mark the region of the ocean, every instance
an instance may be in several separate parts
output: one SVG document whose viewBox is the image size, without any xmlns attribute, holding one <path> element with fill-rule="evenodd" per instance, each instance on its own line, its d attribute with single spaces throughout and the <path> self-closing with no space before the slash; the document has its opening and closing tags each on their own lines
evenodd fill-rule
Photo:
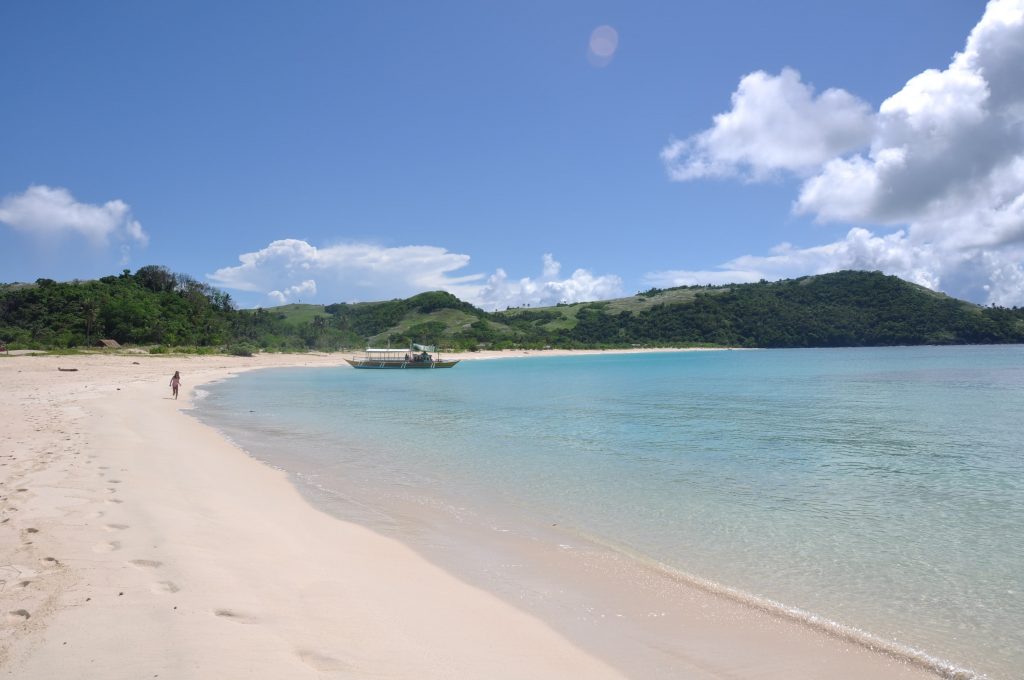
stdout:
<svg viewBox="0 0 1024 680">
<path fill-rule="evenodd" d="M 869 644 L 881 642 L 896 652 L 936 659 L 995 678 L 1019 677 L 1024 651 L 1024 346 L 763 350 L 598 355 L 466 361 L 441 371 L 360 371 L 347 369 L 264 369 L 204 387 L 195 413 L 260 459 L 287 471 L 310 499 L 333 513 L 424 547 L 444 531 L 436 523 L 476 517 L 494 526 L 556 526 L 567 536 L 585 537 L 609 550 L 822 627 L 841 625 Z"/>
</svg>

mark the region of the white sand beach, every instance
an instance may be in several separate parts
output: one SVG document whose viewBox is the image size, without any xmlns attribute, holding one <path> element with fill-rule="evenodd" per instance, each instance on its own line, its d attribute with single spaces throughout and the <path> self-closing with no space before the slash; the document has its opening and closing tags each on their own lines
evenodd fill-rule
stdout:
<svg viewBox="0 0 1024 680">
<path fill-rule="evenodd" d="M 280 366 L 342 366 L 345 355 L 174 356 L 98 355 L 0 357 L 0 616 L 0 677 L 21 679 L 78 678 L 595 678 L 640 677 L 630 645 L 667 646 L 665 673 L 672 678 L 934 678 L 922 669 L 694 589 L 651 629 L 653 637 L 604 646 L 583 636 L 571 639 L 557 626 L 457 577 L 399 542 L 318 511 L 297 492 L 284 473 L 257 462 L 213 430 L 184 413 L 194 387 L 249 369 Z M 179 401 L 170 400 L 169 377 L 179 369 L 184 383 Z"/>
</svg>

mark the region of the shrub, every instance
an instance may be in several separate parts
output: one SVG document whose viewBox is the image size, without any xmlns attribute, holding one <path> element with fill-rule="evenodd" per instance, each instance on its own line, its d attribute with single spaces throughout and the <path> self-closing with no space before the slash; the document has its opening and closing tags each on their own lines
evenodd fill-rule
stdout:
<svg viewBox="0 0 1024 680">
<path fill-rule="evenodd" d="M 258 351 L 258 348 L 248 343 L 237 343 L 226 348 L 226 353 L 234 356 L 251 357 L 254 353 Z"/>
</svg>

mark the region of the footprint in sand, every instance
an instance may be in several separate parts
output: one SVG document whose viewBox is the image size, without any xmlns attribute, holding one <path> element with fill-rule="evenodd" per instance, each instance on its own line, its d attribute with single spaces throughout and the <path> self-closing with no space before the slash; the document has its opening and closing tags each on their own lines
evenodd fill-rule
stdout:
<svg viewBox="0 0 1024 680">
<path fill-rule="evenodd" d="M 98 544 L 93 547 L 93 551 L 98 553 L 111 552 L 119 550 L 122 544 L 118 541 L 110 541 Z"/>
<path fill-rule="evenodd" d="M 296 654 L 302 661 L 312 668 L 319 671 L 344 671 L 352 669 L 352 665 L 321 652 L 313 650 L 308 650 L 298 649 Z"/>
<path fill-rule="evenodd" d="M 128 529 L 130 525 L 122 524 L 108 524 L 104 527 L 109 531 L 120 531 Z"/>
<path fill-rule="evenodd" d="M 107 480 L 112 484 L 120 484 L 121 482 L 121 480 L 116 479 Z"/>
<path fill-rule="evenodd" d="M 119 499 L 107 499 L 105 502 L 109 504 L 119 504 L 123 503 L 123 501 Z"/>
<path fill-rule="evenodd" d="M 171 594 L 179 592 L 180 588 L 174 583 L 170 581 L 159 581 L 161 582 L 156 582 L 151 585 L 151 591 L 158 594 Z"/>
<path fill-rule="evenodd" d="M 8 612 L 7 616 L 7 620 L 12 623 L 18 623 L 26 621 L 31 617 L 28 611 L 24 609 L 19 609 Z"/>
<path fill-rule="evenodd" d="M 37 533 L 40 531 L 38 529 L 30 527 L 30 528 L 25 529 L 26 533 L 33 534 Z"/>
<path fill-rule="evenodd" d="M 137 559 L 135 560 L 130 560 L 129 563 L 134 566 L 141 568 L 157 568 L 162 566 L 162 562 L 154 560 Z"/>
<path fill-rule="evenodd" d="M 44 566 L 53 567 L 57 566 L 61 566 L 60 561 L 53 557 L 46 557 L 39 560 Z"/>
<path fill-rule="evenodd" d="M 243 624 L 253 624 L 259 622 L 256 618 L 250 615 L 230 609 L 217 609 L 213 612 L 215 616 Z"/>
</svg>

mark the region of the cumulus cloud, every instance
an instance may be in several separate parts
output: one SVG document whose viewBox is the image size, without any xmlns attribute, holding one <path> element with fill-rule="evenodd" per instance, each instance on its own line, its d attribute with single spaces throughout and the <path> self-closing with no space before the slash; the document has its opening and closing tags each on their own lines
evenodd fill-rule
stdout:
<svg viewBox="0 0 1024 680">
<path fill-rule="evenodd" d="M 117 198 L 100 205 L 77 202 L 66 188 L 32 185 L 23 193 L 4 197 L 0 202 L 0 221 L 14 229 L 45 240 L 59 239 L 71 233 L 83 236 L 98 245 L 107 245 L 112 238 L 133 241 L 143 246 L 147 244 L 148 238 L 140 223 L 132 217 L 130 206 Z"/>
<path fill-rule="evenodd" d="M 822 132 L 822 110 L 807 104 L 819 102 L 803 91 L 793 71 L 774 78 L 760 73 L 745 77 L 733 98 L 733 110 L 716 118 L 714 127 L 683 142 L 674 142 L 662 152 L 672 179 L 689 180 L 701 177 L 739 175 L 758 181 L 774 171 L 791 171 L 804 179 L 793 210 L 819 220 L 866 224 L 895 232 L 875 234 L 865 229 L 852 230 L 842 242 L 750 260 L 757 269 L 769 269 L 773 261 L 834 271 L 848 262 L 897 274 L 956 295 L 998 304 L 1024 304 L 1024 271 L 1021 267 L 1024 238 L 1024 0 L 992 0 L 964 45 L 945 69 L 930 69 L 912 77 L 869 116 L 857 114 L 859 101 L 844 93 L 836 109 L 848 112 L 835 137 Z M 753 78 L 762 96 L 751 98 L 749 78 Z M 815 139 L 843 140 L 817 144 Z M 799 151 L 805 142 L 812 150 Z M 786 160 L 787 148 L 795 160 Z"/>
<path fill-rule="evenodd" d="M 364 243 L 335 245 L 320 248 L 298 239 L 282 239 L 271 243 L 264 249 L 240 255 L 240 265 L 218 269 L 207 277 L 216 284 L 231 289 L 263 294 L 272 304 L 281 304 L 301 297 L 321 296 L 328 302 L 388 299 L 407 296 L 429 290 L 446 290 L 471 303 L 490 309 L 508 306 L 551 304 L 559 302 L 597 299 L 619 294 L 622 281 L 615 275 L 595 276 L 585 269 L 577 269 L 569 278 L 559 279 L 560 265 L 551 255 L 545 255 L 540 277 L 511 280 L 501 268 L 490 277 L 480 274 L 457 275 L 470 263 L 469 255 L 453 253 L 436 246 L 385 247 Z"/>
<path fill-rule="evenodd" d="M 1024 189 L 1024 62 L 1024 0 L 994 0 L 968 38 L 965 49 L 955 55 L 946 70 L 930 69 L 911 78 L 901 90 L 884 101 L 875 117 L 876 130 L 867 153 L 832 160 L 804 184 L 796 204 L 797 212 L 813 214 L 820 220 L 864 221 L 879 224 L 911 224 L 911 230 L 935 240 L 960 239 L 959 231 L 967 229 L 991 232 L 996 223 L 1010 217 L 1018 227 L 1007 231 L 1004 225 L 990 245 L 1024 238 L 1024 213 L 1019 198 Z"/>
<path fill-rule="evenodd" d="M 388 248 L 370 244 L 342 244 L 319 248 L 299 239 L 284 239 L 271 242 L 265 249 L 239 255 L 240 265 L 218 269 L 207 277 L 217 284 L 235 290 L 266 293 L 277 292 L 272 298 L 276 301 L 288 291 L 311 280 L 331 291 L 344 291 L 345 300 L 374 299 L 401 296 L 426 290 L 458 288 L 469 282 L 482 279 L 482 275 L 452 276 L 451 272 L 464 268 L 469 263 L 469 256 L 449 252 L 442 248 L 431 246 L 409 246 Z"/>
<path fill-rule="evenodd" d="M 763 279 L 774 280 L 846 270 L 879 270 L 935 290 L 942 290 L 956 297 L 1008 306 L 1024 304 L 1021 293 L 1024 289 L 1024 247 L 990 250 L 973 249 L 947 250 L 934 244 L 916 242 L 904 229 L 883 236 L 859 227 L 850 230 L 844 239 L 823 245 L 801 248 L 784 243 L 774 247 L 768 256 L 745 255 L 726 262 L 716 269 L 704 271 L 673 270 L 648 273 L 645 278 L 648 283 L 657 287 L 755 282 Z"/>
<path fill-rule="evenodd" d="M 296 285 L 290 286 L 283 291 L 275 290 L 269 291 L 267 295 L 278 304 L 284 304 L 294 299 L 299 299 L 303 295 L 315 295 L 317 291 L 316 280 L 306 280 Z"/>
<path fill-rule="evenodd" d="M 473 295 L 476 304 L 486 309 L 492 310 L 515 306 L 548 306 L 563 302 L 568 303 L 604 299 L 622 295 L 622 280 L 616 275 L 596 276 L 586 269 L 576 269 L 569 278 L 559 279 L 561 266 L 551 254 L 544 254 L 541 276 L 534 278 L 527 277 L 511 280 L 503 269 L 499 269 L 487 279 L 487 283 Z"/>
<path fill-rule="evenodd" d="M 788 243 L 777 245 L 768 256 L 745 255 L 726 262 L 717 270 L 697 272 L 693 271 L 670 271 L 649 273 L 646 278 L 652 285 L 665 286 L 715 284 L 735 282 L 751 282 L 763 279 L 774 280 L 810 274 L 818 274 L 847 269 L 884 269 L 919 284 L 934 287 L 938 280 L 929 267 L 934 255 L 929 247 L 911 245 L 903 231 L 880 237 L 863 228 L 852 228 L 843 240 L 819 246 L 798 248 Z"/>
<path fill-rule="evenodd" d="M 744 76 L 732 98 L 732 110 L 715 116 L 712 128 L 682 140 L 676 140 L 662 150 L 661 156 L 672 179 L 682 181 L 707 177 L 744 177 L 755 180 L 762 179 L 779 170 L 801 172 L 813 169 L 833 156 L 868 145 L 872 132 L 871 111 L 867 104 L 842 89 L 829 89 L 815 97 L 813 87 L 802 82 L 799 72 L 785 68 L 780 75 L 774 76 L 761 71 Z"/>
</svg>

